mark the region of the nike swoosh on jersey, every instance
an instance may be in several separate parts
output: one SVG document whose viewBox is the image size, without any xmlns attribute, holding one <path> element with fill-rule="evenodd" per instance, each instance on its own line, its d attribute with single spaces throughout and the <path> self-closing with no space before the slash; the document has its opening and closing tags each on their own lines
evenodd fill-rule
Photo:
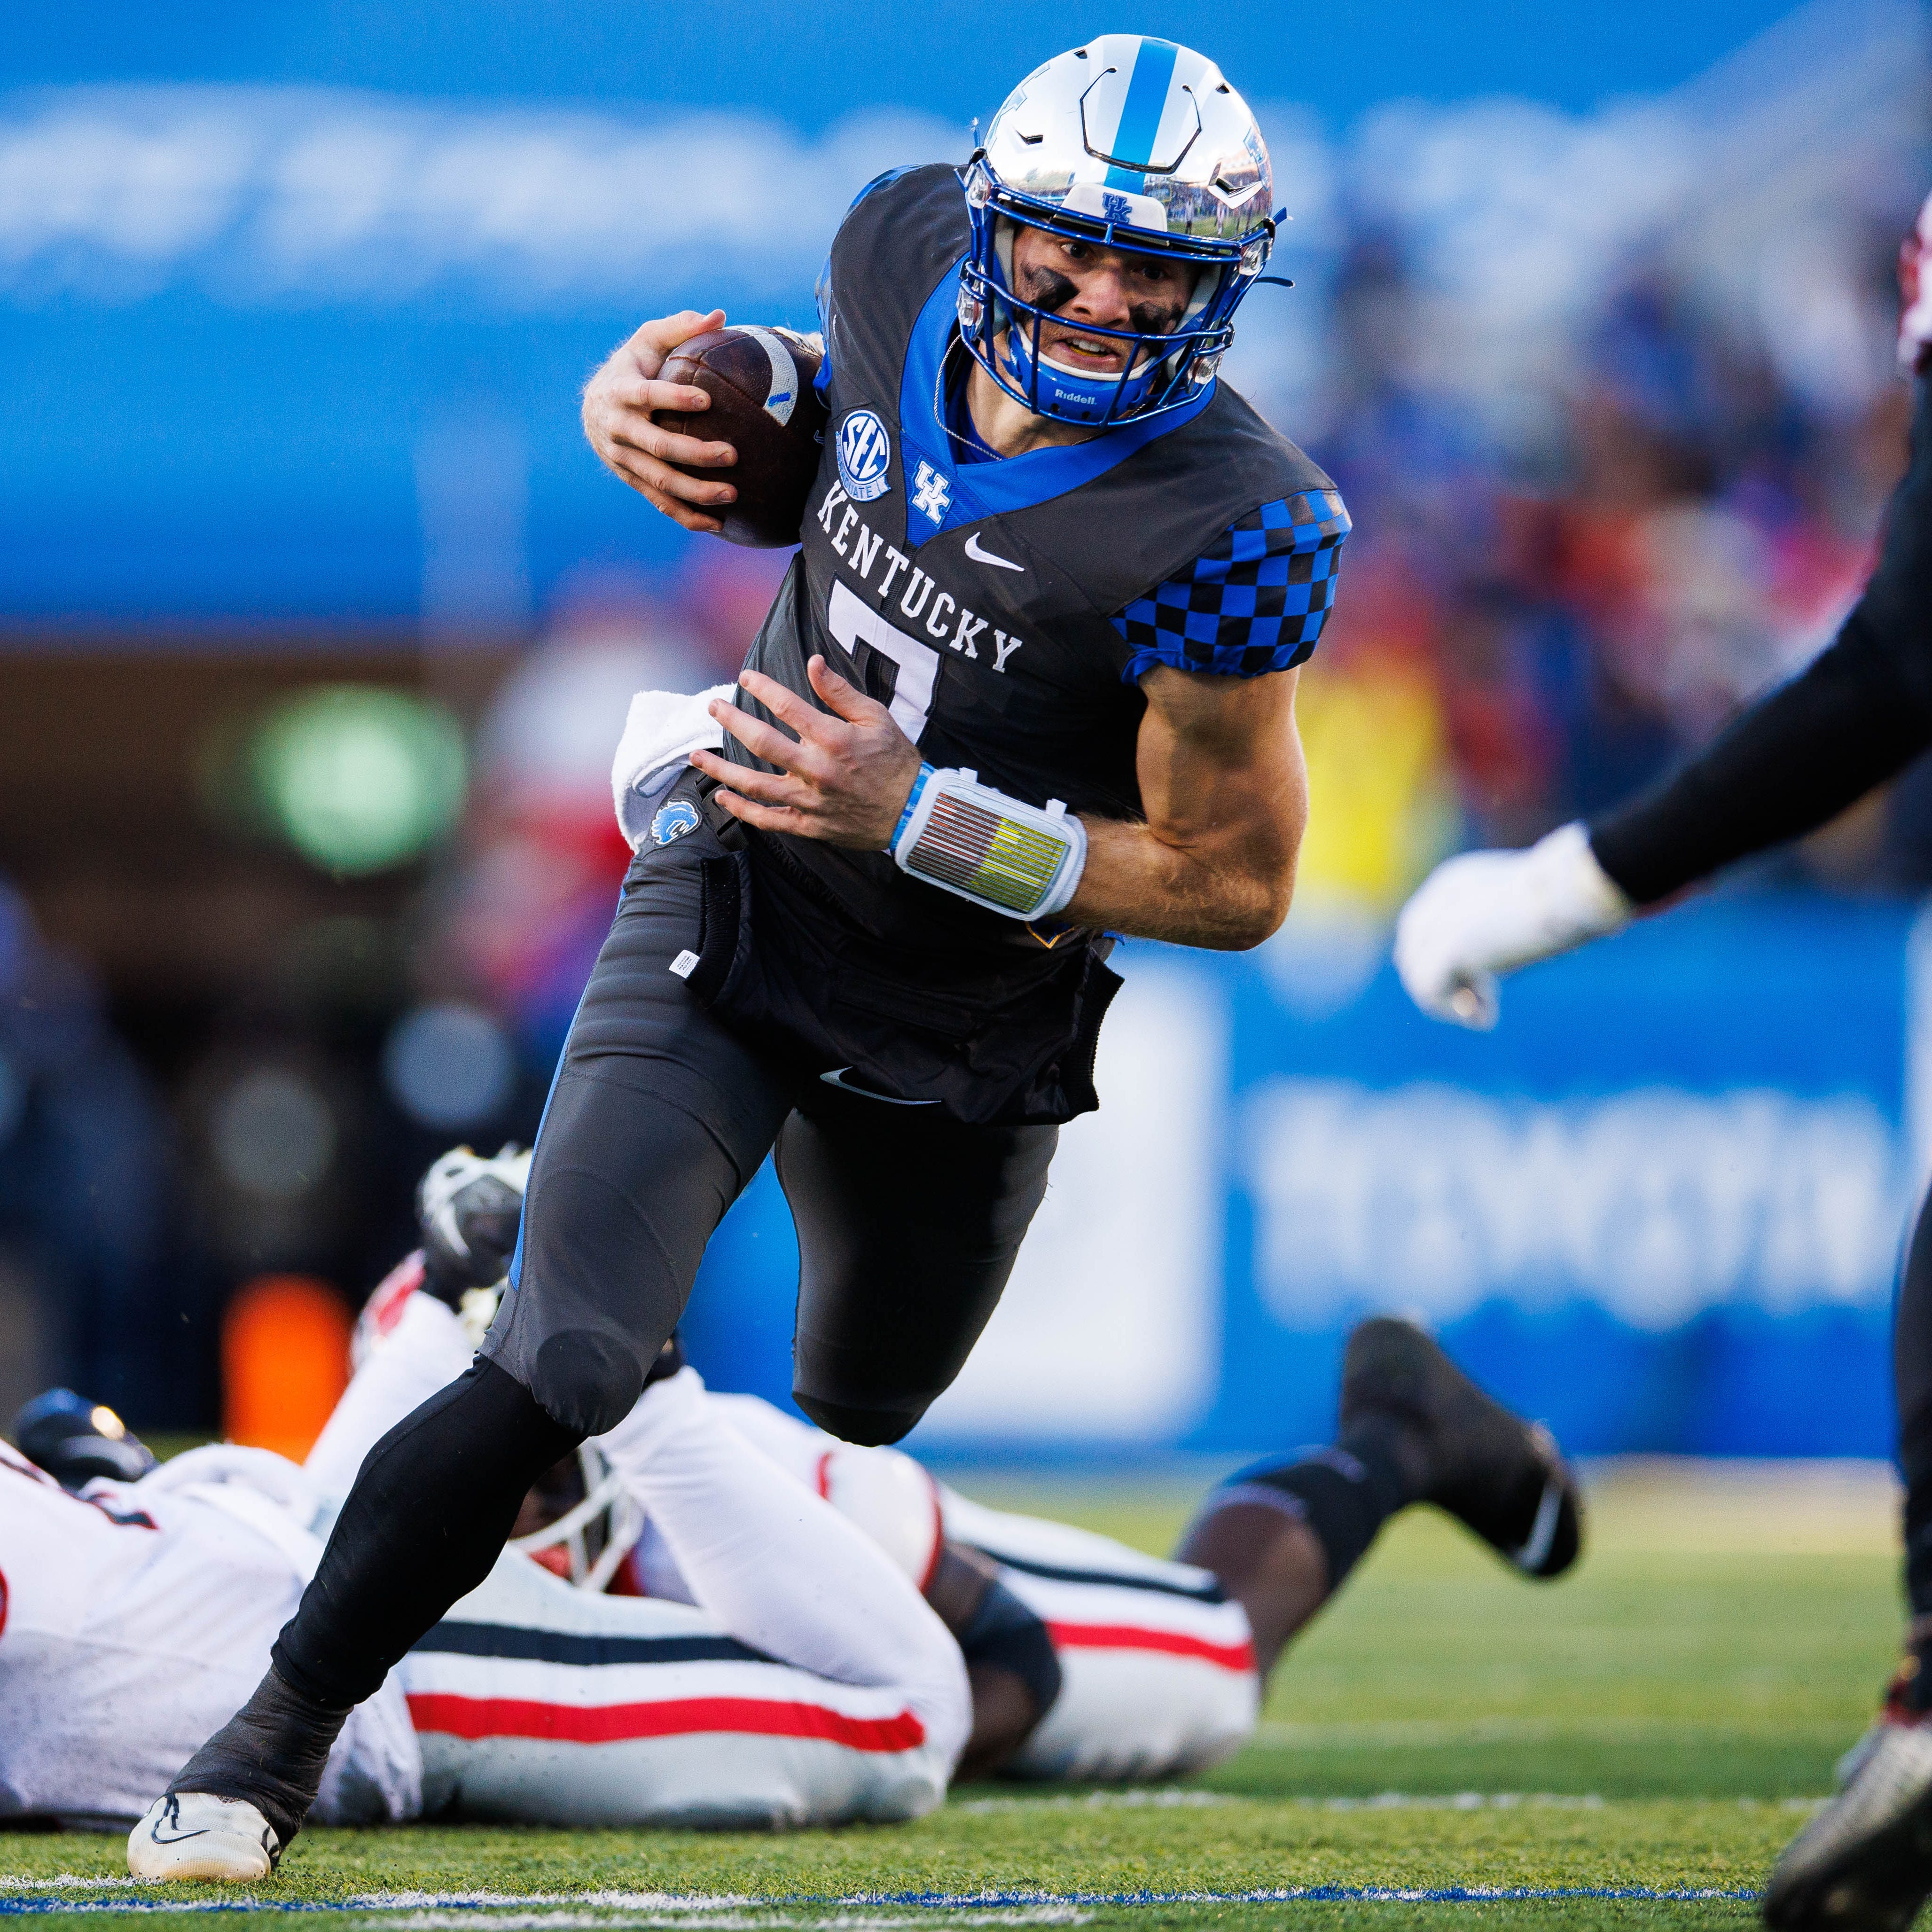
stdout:
<svg viewBox="0 0 1932 1932">
<path fill-rule="evenodd" d="M 964 546 L 964 554 L 969 560 L 1008 570 L 1024 573 L 1024 566 L 988 552 L 980 547 L 977 532 L 969 536 Z"/>
<path fill-rule="evenodd" d="M 904 1106 L 921 1106 L 939 1104 L 938 1101 L 927 1100 L 908 1100 L 886 1095 L 854 1085 L 845 1080 L 843 1076 L 854 1070 L 849 1066 L 822 1072 L 819 1077 L 824 1083 L 859 1096 L 886 1104 Z"/>
</svg>

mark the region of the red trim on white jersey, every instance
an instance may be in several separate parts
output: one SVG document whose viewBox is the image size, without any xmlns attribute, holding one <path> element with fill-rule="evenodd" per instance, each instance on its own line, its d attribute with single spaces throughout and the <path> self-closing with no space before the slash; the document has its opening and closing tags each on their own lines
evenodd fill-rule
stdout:
<svg viewBox="0 0 1932 1932">
<path fill-rule="evenodd" d="M 1257 1667 L 1252 1643 L 1220 1644 L 1180 1631 L 1126 1624 L 1077 1624 L 1049 1621 L 1046 1626 L 1055 1648 L 1157 1652 L 1201 1660 L 1232 1672 L 1253 1672 Z"/>
<path fill-rule="evenodd" d="M 359 1321 L 368 1324 L 376 1337 L 387 1337 L 400 1321 L 410 1296 L 422 1286 L 424 1272 L 424 1257 L 420 1249 L 405 1256 L 373 1291 L 364 1305 Z"/>
<path fill-rule="evenodd" d="M 80 1505 L 93 1508 L 118 1526 L 155 1531 L 158 1526 L 145 1511 L 136 1510 L 118 1510 L 110 1508 L 107 1498 L 89 1496 L 76 1496 L 28 1459 L 0 1442 L 0 1467 L 25 1477 Z"/>
<path fill-rule="evenodd" d="M 795 1701 L 727 1696 L 706 1696 L 617 1705 L 577 1706 L 529 1700 L 472 1698 L 446 1693 L 415 1693 L 407 1699 L 415 1728 L 472 1740 L 511 1736 L 594 1744 L 650 1737 L 719 1732 L 823 1739 L 860 1752 L 890 1754 L 917 1748 L 926 1741 L 922 1723 L 909 1708 L 886 1718 L 859 1718 L 822 1706 Z"/>
<path fill-rule="evenodd" d="M 52 1478 L 26 1457 L 14 1450 L 3 1441 L 0 1441 L 0 1466 L 50 1488 L 66 1493 Z"/>
</svg>

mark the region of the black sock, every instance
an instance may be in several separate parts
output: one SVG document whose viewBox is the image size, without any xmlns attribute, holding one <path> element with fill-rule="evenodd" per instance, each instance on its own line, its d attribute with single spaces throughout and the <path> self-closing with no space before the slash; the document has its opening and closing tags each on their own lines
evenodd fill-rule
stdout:
<svg viewBox="0 0 1932 1932">
<path fill-rule="evenodd" d="M 1287 1465 L 1256 1466 L 1237 1473 L 1224 1487 L 1222 1499 L 1231 1500 L 1240 1489 L 1259 1486 L 1292 1497 L 1325 1555 L 1329 1591 L 1334 1591 L 1367 1551 L 1386 1520 L 1416 1498 L 1420 1478 L 1418 1451 L 1408 1438 L 1413 1432 L 1399 1418 L 1370 1416 L 1357 1419 L 1336 1444 Z"/>
<path fill-rule="evenodd" d="M 501 1551 L 530 1485 L 580 1440 L 548 1415 L 524 1386 L 494 1362 L 479 1358 L 464 1375 L 424 1403 L 370 1450 L 339 1516 L 316 1575 L 271 1652 L 276 1672 L 315 1705 L 347 1709 L 374 1693 L 386 1674 L 458 1599 L 483 1581 Z"/>
<path fill-rule="evenodd" d="M 285 1682 L 272 1665 L 261 1683 L 235 1716 L 198 1750 L 168 1787 L 169 1792 L 202 1792 L 253 1802 L 268 1820 L 279 1841 L 277 1858 L 295 1837 L 320 1787 L 330 1751 L 352 1708 L 320 1704 Z"/>
</svg>

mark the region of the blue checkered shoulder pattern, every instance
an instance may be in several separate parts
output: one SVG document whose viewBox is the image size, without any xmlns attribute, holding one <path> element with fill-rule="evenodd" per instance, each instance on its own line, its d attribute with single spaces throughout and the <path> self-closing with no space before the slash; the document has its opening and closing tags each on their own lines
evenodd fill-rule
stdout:
<svg viewBox="0 0 1932 1932">
<path fill-rule="evenodd" d="M 1234 524 L 1180 576 L 1162 582 L 1148 596 L 1134 601 L 1112 620 L 1133 650 L 1123 680 L 1132 682 L 1158 662 L 1190 671 L 1252 676 L 1298 666 L 1312 654 L 1332 605 L 1339 553 L 1352 526 L 1340 495 L 1333 490 L 1315 490 L 1268 503 Z"/>
</svg>

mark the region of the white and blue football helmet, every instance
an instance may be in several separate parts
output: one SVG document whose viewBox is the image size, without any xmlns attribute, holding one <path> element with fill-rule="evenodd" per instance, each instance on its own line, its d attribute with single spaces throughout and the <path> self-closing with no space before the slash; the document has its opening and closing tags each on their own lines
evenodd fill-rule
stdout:
<svg viewBox="0 0 1932 1932">
<path fill-rule="evenodd" d="M 971 226 L 971 250 L 961 271 L 958 319 L 966 347 L 1004 390 L 1034 412 L 1064 422 L 1105 426 L 1184 406 L 1210 382 L 1233 335 L 1233 314 L 1265 266 L 1275 235 L 1271 167 L 1255 116 L 1211 61 L 1169 40 L 1112 34 L 1053 58 L 1028 76 L 1004 101 L 963 176 Z M 1082 371 L 1041 353 L 1040 328 L 1050 313 L 1020 299 L 1012 287 L 1012 236 L 1016 223 L 1130 252 L 1161 256 L 1196 265 L 1198 274 L 1190 304 L 1175 332 L 1164 336 L 1094 328 L 1132 345 L 1126 365 L 1118 373 Z"/>
</svg>

